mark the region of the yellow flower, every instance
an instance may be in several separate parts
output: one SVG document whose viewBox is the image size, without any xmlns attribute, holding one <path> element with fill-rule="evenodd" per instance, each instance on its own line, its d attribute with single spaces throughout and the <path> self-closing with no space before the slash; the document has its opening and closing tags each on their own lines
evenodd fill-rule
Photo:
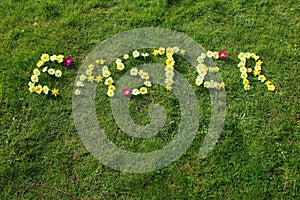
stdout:
<svg viewBox="0 0 300 200">
<path fill-rule="evenodd" d="M 38 68 L 36 68 L 33 70 L 33 74 L 39 76 L 40 74 L 40 72 Z"/>
<path fill-rule="evenodd" d="M 250 52 L 246 52 L 245 56 L 246 56 L 247 59 L 251 58 L 251 53 Z"/>
<path fill-rule="evenodd" d="M 36 87 L 34 85 L 30 85 L 32 86 L 29 86 L 29 91 L 32 92 L 30 93 L 35 92 Z"/>
<path fill-rule="evenodd" d="M 272 84 L 272 82 L 268 80 L 268 81 L 265 82 L 265 83 L 267 86 Z"/>
<path fill-rule="evenodd" d="M 89 64 L 91 65 L 88 65 L 88 69 L 93 70 L 94 70 L 94 66 L 95 67 L 93 64 Z"/>
<path fill-rule="evenodd" d="M 43 90 L 44 94 L 46 94 L 47 95 L 49 91 L 49 90 L 48 86 L 44 85 L 46 86 L 43 86 Z"/>
<path fill-rule="evenodd" d="M 259 79 L 262 83 L 263 82 L 266 80 L 266 77 L 263 75 L 259 75 L 258 77 L 258 81 Z"/>
<path fill-rule="evenodd" d="M 87 78 L 89 82 L 93 82 L 94 80 L 94 76 L 88 76 Z"/>
<path fill-rule="evenodd" d="M 248 77 L 247 73 L 242 73 L 241 76 L 242 79 L 246 79 Z"/>
<path fill-rule="evenodd" d="M 173 79 L 169 78 L 165 79 L 166 86 L 167 85 L 172 85 L 173 83 Z"/>
<path fill-rule="evenodd" d="M 166 57 L 168 58 L 172 58 L 173 54 L 169 53 L 166 53 Z"/>
<path fill-rule="evenodd" d="M 55 69 L 51 68 L 47 70 L 49 71 L 48 72 L 50 75 L 54 75 L 55 73 Z"/>
<path fill-rule="evenodd" d="M 163 55 L 165 52 L 165 48 L 161 47 L 157 50 L 160 52 L 157 52 L 161 55 Z"/>
<path fill-rule="evenodd" d="M 157 56 L 159 54 L 159 50 L 157 49 L 155 49 L 152 54 L 155 56 Z"/>
<path fill-rule="evenodd" d="M 140 90 L 136 89 L 133 89 L 132 92 L 133 95 L 137 95 L 140 94 Z"/>
<path fill-rule="evenodd" d="M 239 68 L 245 67 L 245 63 L 240 62 L 238 65 Z"/>
<path fill-rule="evenodd" d="M 46 72 L 48 68 L 49 67 L 44 67 L 42 70 L 42 72 Z"/>
<path fill-rule="evenodd" d="M 181 55 L 185 55 L 186 51 L 183 49 L 181 49 L 180 52 Z"/>
<path fill-rule="evenodd" d="M 204 82 L 204 87 L 206 88 L 210 88 L 211 87 L 211 83 L 207 81 Z"/>
<path fill-rule="evenodd" d="M 213 56 L 213 52 L 211 51 L 207 51 L 207 53 L 206 54 L 208 58 L 212 58 Z"/>
<path fill-rule="evenodd" d="M 222 82 L 219 84 L 219 88 L 225 88 L 226 84 L 223 82 Z"/>
<path fill-rule="evenodd" d="M 243 79 L 243 83 L 244 85 L 248 85 L 249 84 L 249 80 L 247 79 Z"/>
<path fill-rule="evenodd" d="M 74 93 L 76 95 L 80 95 L 81 93 L 82 92 L 78 89 L 76 89 Z"/>
<path fill-rule="evenodd" d="M 204 62 L 204 58 L 201 56 L 199 56 L 198 55 L 197 60 L 199 63 L 203 63 Z"/>
<path fill-rule="evenodd" d="M 166 53 L 169 54 L 174 54 L 174 52 L 173 48 L 169 47 L 166 49 Z"/>
<path fill-rule="evenodd" d="M 101 59 L 99 60 L 99 64 L 103 65 L 105 62 L 105 60 Z"/>
<path fill-rule="evenodd" d="M 130 71 L 130 75 L 135 76 L 138 74 L 138 69 L 136 68 L 132 68 Z"/>
<path fill-rule="evenodd" d="M 31 76 L 31 80 L 33 83 L 37 83 L 39 80 L 39 79 L 37 75 L 33 75 Z"/>
<path fill-rule="evenodd" d="M 61 70 L 56 70 L 55 73 L 56 78 L 57 77 L 61 77 L 62 75 L 62 74 Z"/>
<path fill-rule="evenodd" d="M 275 86 L 271 84 L 272 85 L 268 85 L 268 90 L 270 91 L 274 91 L 275 90 Z"/>
<path fill-rule="evenodd" d="M 258 70 L 254 70 L 253 74 L 256 76 L 260 75 L 260 71 Z"/>
<path fill-rule="evenodd" d="M 92 70 L 91 69 L 87 69 L 86 71 L 86 75 L 91 76 L 92 74 Z"/>
<path fill-rule="evenodd" d="M 144 72 L 143 70 L 139 70 L 138 73 L 141 77 Z"/>
<path fill-rule="evenodd" d="M 133 52 L 133 56 L 134 58 L 139 57 L 140 53 L 136 50 L 134 51 Z"/>
<path fill-rule="evenodd" d="M 241 73 L 246 73 L 247 72 L 247 68 L 245 67 L 241 67 L 240 70 Z"/>
<path fill-rule="evenodd" d="M 47 54 L 42 54 L 41 58 L 40 59 L 44 62 L 50 61 L 49 60 L 49 55 Z"/>
<path fill-rule="evenodd" d="M 146 94 L 147 92 L 147 88 L 145 87 L 141 87 L 140 90 L 141 95 L 142 94 Z"/>
<path fill-rule="evenodd" d="M 59 93 L 59 90 L 58 90 L 54 88 L 55 89 L 51 90 L 53 96 L 54 94 L 55 98 Z"/>
<path fill-rule="evenodd" d="M 41 67 L 44 63 L 45 62 L 41 60 L 37 62 L 39 63 L 36 64 L 37 67 Z"/>
<path fill-rule="evenodd" d="M 212 67 L 207 69 L 209 69 L 209 72 L 218 72 L 219 70 L 219 68 L 217 67 Z"/>
<path fill-rule="evenodd" d="M 205 75 L 207 73 L 208 69 L 208 68 L 205 64 L 201 63 L 203 64 L 198 64 L 196 68 L 197 68 L 197 70 L 198 74 L 202 74 Z"/>
<path fill-rule="evenodd" d="M 51 57 L 50 55 L 50 61 L 52 61 L 52 62 L 56 60 L 57 58 L 57 56 L 56 55 L 52 55 Z"/>
<path fill-rule="evenodd" d="M 251 73 L 252 71 L 251 67 L 250 69 L 249 67 L 247 70 L 247 73 Z"/>
<path fill-rule="evenodd" d="M 244 90 L 250 90 L 250 85 L 249 84 L 245 84 L 244 86 Z"/>
<path fill-rule="evenodd" d="M 117 69 L 119 70 L 123 70 L 125 67 L 126 66 L 122 63 L 118 63 L 120 64 L 117 64 Z"/>
<path fill-rule="evenodd" d="M 152 85 L 150 81 L 145 81 L 144 84 L 146 87 L 151 87 Z"/>
<path fill-rule="evenodd" d="M 113 90 L 109 90 L 108 89 L 107 94 L 109 97 L 113 97 L 114 95 L 114 91 Z"/>
<path fill-rule="evenodd" d="M 165 71 L 174 70 L 174 66 L 172 65 L 166 65 L 165 70 Z"/>
<path fill-rule="evenodd" d="M 81 80 L 79 81 L 83 81 L 87 78 L 86 77 L 85 75 L 80 75 L 79 79 Z"/>
<path fill-rule="evenodd" d="M 96 81 L 99 83 L 103 81 L 103 77 L 100 75 L 99 74 L 96 78 Z"/>
<path fill-rule="evenodd" d="M 174 59 L 172 58 L 168 58 L 166 61 L 166 65 L 174 65 L 175 63 Z"/>
<path fill-rule="evenodd" d="M 141 79 L 148 80 L 150 78 L 148 73 L 145 72 L 140 75 L 141 77 Z"/>
<path fill-rule="evenodd" d="M 246 57 L 245 53 L 241 52 L 238 56 L 239 59 L 242 60 L 246 59 Z"/>
<path fill-rule="evenodd" d="M 113 83 L 113 79 L 110 77 L 106 79 L 104 84 L 107 85 L 111 85 Z"/>
<path fill-rule="evenodd" d="M 171 70 L 167 71 L 165 73 L 166 78 L 173 78 L 174 76 L 174 72 Z"/>
<path fill-rule="evenodd" d="M 123 62 L 122 61 L 120 58 L 117 58 L 115 62 L 117 63 L 115 64 L 119 64 Z"/>
<path fill-rule="evenodd" d="M 104 72 L 103 70 L 103 77 L 109 77 L 111 74 L 109 70 L 105 70 Z"/>
<path fill-rule="evenodd" d="M 218 59 L 219 57 L 219 53 L 217 52 L 213 52 L 213 55 L 214 59 Z"/>
<path fill-rule="evenodd" d="M 115 90 L 115 86 L 113 85 L 109 85 L 108 88 L 108 90 L 110 90 L 114 91 Z"/>
<path fill-rule="evenodd" d="M 264 61 L 259 60 L 256 62 L 256 66 L 257 65 L 261 66 L 263 62 Z"/>
<path fill-rule="evenodd" d="M 63 62 L 63 60 L 64 56 L 62 55 L 58 55 L 57 58 L 57 62 L 59 63 Z"/>
<path fill-rule="evenodd" d="M 39 83 L 39 85 L 35 87 L 35 91 L 37 94 L 41 94 L 42 90 L 43 92 L 43 88 Z"/>
<path fill-rule="evenodd" d="M 100 61 L 97 59 L 95 61 L 96 64 L 99 64 Z"/>
<path fill-rule="evenodd" d="M 102 67 L 102 71 L 107 71 L 108 69 L 108 67 L 106 65 Z"/>
<path fill-rule="evenodd" d="M 168 91 L 172 90 L 172 86 L 170 85 L 168 85 L 164 88 Z"/>
<path fill-rule="evenodd" d="M 29 87 L 34 86 L 34 83 L 30 81 L 29 80 L 28 85 Z"/>
<path fill-rule="evenodd" d="M 198 87 L 199 86 L 203 83 L 203 77 L 202 77 L 199 75 L 198 75 L 195 81 L 195 83 Z"/>
</svg>

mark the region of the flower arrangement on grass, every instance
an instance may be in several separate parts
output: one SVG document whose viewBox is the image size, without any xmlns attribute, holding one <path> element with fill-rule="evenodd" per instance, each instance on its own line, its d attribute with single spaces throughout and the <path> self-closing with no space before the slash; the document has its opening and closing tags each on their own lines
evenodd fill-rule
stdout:
<svg viewBox="0 0 300 200">
<path fill-rule="evenodd" d="M 56 78 L 60 78 L 63 74 L 61 70 L 49 66 L 45 66 L 47 62 L 52 62 L 52 66 L 54 62 L 61 63 L 62 63 L 66 66 L 68 66 L 72 65 L 73 61 L 72 57 L 69 56 L 65 58 L 63 55 L 55 55 L 49 56 L 49 54 L 42 54 L 39 61 L 36 64 L 36 68 L 33 69 L 33 73 L 31 77 L 31 81 L 28 82 L 29 91 L 32 93 L 43 94 L 48 95 L 51 91 L 51 95 L 55 96 L 59 95 L 59 90 L 56 88 L 49 89 L 48 85 L 42 85 L 38 82 L 40 82 L 40 75 L 43 73 L 47 73 L 47 74 Z"/>
<path fill-rule="evenodd" d="M 182 56 L 187 52 L 183 49 L 179 49 L 179 47 L 160 47 L 153 50 L 152 53 L 142 52 L 135 50 L 129 54 L 125 54 L 120 58 L 116 58 L 115 63 L 117 70 L 121 71 L 126 68 L 124 61 L 131 57 L 135 59 L 142 57 L 145 59 L 150 56 L 156 57 L 163 56 L 165 57 L 165 89 L 171 92 L 174 81 L 174 70 L 177 66 L 174 57 L 175 53 Z M 224 82 L 219 82 L 212 80 L 208 81 L 204 81 L 205 76 L 209 73 L 214 73 L 219 72 L 219 67 L 208 67 L 204 64 L 206 59 L 225 59 L 227 56 L 227 52 L 223 50 L 219 52 L 215 51 L 208 51 L 205 53 L 201 53 L 197 58 L 197 65 L 195 68 L 197 75 L 195 79 L 195 83 L 198 87 L 202 85 L 206 88 L 225 89 L 226 85 Z M 261 66 L 263 62 L 259 58 L 255 53 L 240 53 L 238 57 L 240 59 L 240 63 L 238 64 L 243 82 L 244 90 L 250 90 L 249 80 L 247 78 L 250 73 L 252 73 L 262 82 L 266 84 L 268 91 L 274 91 L 275 87 L 270 80 L 266 81 L 266 77 L 261 74 Z M 88 65 L 85 74 L 80 75 L 80 81 L 76 82 L 76 87 L 84 87 L 84 81 L 101 83 L 107 86 L 107 96 L 112 97 L 114 96 L 115 88 L 114 81 L 112 77 L 112 74 L 107 65 L 105 65 L 105 60 L 101 59 L 94 62 L 102 67 L 102 74 L 93 75 L 93 71 L 96 65 L 92 64 Z M 144 85 L 139 88 L 124 88 L 122 91 L 123 96 L 138 95 L 144 95 L 148 93 L 148 90 L 152 85 L 150 74 L 143 70 L 141 70 L 136 67 L 132 67 L 129 71 L 131 76 L 138 77 L 144 81 Z M 256 63 L 254 69 L 250 68 L 246 68 L 246 60 L 251 58 L 255 59 Z M 78 88 L 74 91 L 76 95 L 81 94 L 81 90 Z"/>
</svg>

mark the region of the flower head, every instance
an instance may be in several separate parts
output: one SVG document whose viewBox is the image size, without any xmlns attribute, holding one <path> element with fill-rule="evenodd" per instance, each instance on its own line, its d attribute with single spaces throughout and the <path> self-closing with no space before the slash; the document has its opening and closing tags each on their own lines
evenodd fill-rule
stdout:
<svg viewBox="0 0 300 200">
<path fill-rule="evenodd" d="M 124 59 L 128 59 L 129 57 L 129 55 L 128 54 L 124 54 L 123 57 Z"/>
<path fill-rule="evenodd" d="M 73 61 L 72 57 L 70 56 L 67 57 L 63 59 L 64 65 L 68 67 L 68 66 L 72 65 Z"/>
<path fill-rule="evenodd" d="M 140 94 L 140 90 L 138 89 L 133 89 L 132 92 L 133 95 L 137 95 Z"/>
<path fill-rule="evenodd" d="M 54 75 L 55 73 L 55 69 L 51 68 L 47 70 L 49 71 L 48 72 L 50 75 Z"/>
<path fill-rule="evenodd" d="M 123 63 L 118 63 L 117 65 L 117 69 L 121 71 L 122 70 L 126 67 L 125 66 Z"/>
<path fill-rule="evenodd" d="M 145 87 L 141 87 L 140 90 L 141 95 L 142 94 L 146 94 L 147 92 L 147 88 Z"/>
<path fill-rule="evenodd" d="M 113 97 L 114 95 L 114 91 L 113 90 L 109 90 L 108 89 L 107 94 L 109 97 Z"/>
<path fill-rule="evenodd" d="M 138 73 L 138 69 L 136 68 L 132 68 L 130 71 L 130 75 L 132 76 L 136 76 Z"/>
<path fill-rule="evenodd" d="M 81 93 L 82 92 L 78 89 L 76 89 L 74 93 L 76 95 L 80 95 Z"/>
<path fill-rule="evenodd" d="M 56 70 L 55 73 L 56 78 L 57 77 L 61 77 L 62 75 L 62 71 L 60 70 Z"/>
<path fill-rule="evenodd" d="M 133 52 L 133 57 L 135 58 L 139 57 L 140 53 L 136 50 L 134 51 Z"/>
<path fill-rule="evenodd" d="M 39 76 L 40 74 L 40 72 L 38 68 L 36 68 L 33 70 L 33 74 Z"/>
<path fill-rule="evenodd" d="M 57 58 L 57 62 L 60 63 L 64 61 L 63 57 L 64 59 L 64 56 L 62 55 L 58 55 Z"/>
<path fill-rule="evenodd" d="M 269 85 L 267 86 L 269 91 L 274 91 L 275 90 L 275 86 L 271 84 L 272 85 Z"/>
<path fill-rule="evenodd" d="M 41 67 L 44 63 L 45 62 L 41 60 L 37 62 L 39 63 L 36 64 L 37 67 Z"/>
<path fill-rule="evenodd" d="M 47 95 L 49 91 L 49 90 L 48 86 L 44 85 L 46 86 L 42 86 L 44 87 L 42 88 L 45 95 L 46 94 Z"/>
<path fill-rule="evenodd" d="M 224 50 L 223 50 L 219 52 L 219 58 L 221 59 L 226 57 L 227 55 L 226 51 Z"/>
<path fill-rule="evenodd" d="M 50 61 L 49 60 L 49 55 L 47 54 L 42 54 L 41 58 L 40 59 L 44 62 Z"/>
<path fill-rule="evenodd" d="M 37 83 L 39 80 L 39 79 L 37 75 L 33 75 L 31 76 L 31 80 L 33 83 Z"/>
<path fill-rule="evenodd" d="M 35 91 L 37 94 L 41 94 L 42 90 L 43 92 L 43 88 L 39 83 L 39 85 L 35 87 Z"/>
<path fill-rule="evenodd" d="M 110 77 L 106 79 L 104 84 L 106 85 L 110 85 L 114 82 L 113 81 L 112 77 Z"/>
<path fill-rule="evenodd" d="M 57 56 L 56 55 L 52 55 L 51 57 L 50 55 L 50 61 L 52 61 L 52 62 L 56 60 L 57 58 Z"/>
<path fill-rule="evenodd" d="M 53 96 L 54 94 L 55 98 L 59 93 L 59 90 L 58 90 L 54 88 L 55 89 L 51 90 Z"/>
<path fill-rule="evenodd" d="M 123 96 L 127 96 L 130 95 L 131 91 L 130 88 L 126 88 L 124 89 L 123 89 L 122 94 Z"/>
</svg>

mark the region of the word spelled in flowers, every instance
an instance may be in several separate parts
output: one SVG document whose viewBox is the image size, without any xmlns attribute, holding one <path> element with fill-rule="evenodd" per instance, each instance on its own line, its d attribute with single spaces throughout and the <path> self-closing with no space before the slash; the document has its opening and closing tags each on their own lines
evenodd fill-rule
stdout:
<svg viewBox="0 0 300 200">
<path fill-rule="evenodd" d="M 50 56 L 47 54 L 42 54 L 42 55 L 36 65 L 36 68 L 33 69 L 33 73 L 31 77 L 31 81 L 28 82 L 29 90 L 32 93 L 43 94 L 48 95 L 50 90 L 52 95 L 56 97 L 59 93 L 59 90 L 55 88 L 49 88 L 47 84 L 43 85 L 39 84 L 40 79 L 40 75 L 43 73 L 47 73 L 47 74 L 56 78 L 60 78 L 62 75 L 62 71 L 59 69 L 53 69 L 55 68 L 48 66 L 44 66 L 47 62 L 51 61 L 53 66 L 53 62 L 62 63 L 66 66 L 70 66 L 71 65 L 73 61 L 72 57 L 68 56 L 69 57 L 65 57 L 62 55 L 54 55 Z M 42 69 L 40 68 L 43 67 Z"/>
<path fill-rule="evenodd" d="M 84 87 L 84 81 L 91 82 L 89 83 L 96 82 L 107 86 L 107 94 L 109 97 L 113 97 L 116 88 L 114 82 L 111 71 L 107 65 L 105 65 L 105 59 L 95 60 L 96 65 L 99 64 L 102 69 L 102 74 L 94 74 L 95 67 L 94 63 L 88 65 L 85 74 L 81 75 L 76 83 L 77 88 L 75 91 L 75 95 L 80 95 L 81 93 L 80 87 Z M 226 51 L 215 52 L 211 51 L 207 51 L 206 53 L 201 53 L 197 58 L 198 63 L 196 67 L 197 75 L 195 81 L 195 85 L 200 86 L 203 84 L 205 88 L 224 89 L 226 85 L 224 82 L 219 82 L 212 80 L 208 81 L 204 81 L 205 76 L 209 73 L 214 73 L 219 72 L 219 67 L 208 67 L 204 64 L 206 59 L 223 59 L 227 57 Z M 265 82 L 269 91 L 274 91 L 275 87 L 270 80 L 266 81 L 265 76 L 261 74 L 261 64 L 263 63 L 255 53 L 240 53 L 238 57 L 242 61 L 237 65 L 239 66 L 245 90 L 249 90 L 250 88 L 248 77 L 248 73 L 254 72 L 253 73 L 261 82 Z M 154 57 L 161 56 L 165 56 L 165 89 L 171 92 L 174 81 L 174 70 L 176 62 L 174 58 L 174 54 L 185 55 L 186 51 L 177 47 L 171 47 L 165 48 L 161 47 L 153 50 L 150 55 Z M 151 78 L 150 74 L 143 70 L 140 70 L 136 67 L 129 69 L 131 75 L 139 78 L 144 81 L 144 86 L 137 88 L 131 88 L 127 87 L 122 90 L 123 96 L 135 95 L 143 95 L 148 93 L 148 89 L 152 86 Z M 126 68 L 125 61 L 132 55 L 124 54 L 122 59 L 117 57 L 115 61 L 116 68 L 119 72 Z M 257 61 L 254 70 L 250 68 L 246 68 L 246 59 L 250 58 L 253 58 Z M 144 52 L 142 53 L 135 49 L 132 53 L 133 58 L 143 57 L 144 58 L 149 57 L 149 53 Z"/>
</svg>

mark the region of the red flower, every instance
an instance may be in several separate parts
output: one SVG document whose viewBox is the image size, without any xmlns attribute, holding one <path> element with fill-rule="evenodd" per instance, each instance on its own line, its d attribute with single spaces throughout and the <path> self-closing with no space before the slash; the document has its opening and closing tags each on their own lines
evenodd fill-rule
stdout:
<svg viewBox="0 0 300 200">
<path fill-rule="evenodd" d="M 122 92 L 123 96 L 128 96 L 131 92 L 130 88 L 125 88 Z"/>
<path fill-rule="evenodd" d="M 227 55 L 226 51 L 224 50 L 223 50 L 219 52 L 219 58 L 221 59 L 226 57 Z"/>
<path fill-rule="evenodd" d="M 63 61 L 65 66 L 70 66 L 72 64 L 73 60 L 71 56 L 69 56 L 63 59 L 65 60 Z"/>
</svg>

